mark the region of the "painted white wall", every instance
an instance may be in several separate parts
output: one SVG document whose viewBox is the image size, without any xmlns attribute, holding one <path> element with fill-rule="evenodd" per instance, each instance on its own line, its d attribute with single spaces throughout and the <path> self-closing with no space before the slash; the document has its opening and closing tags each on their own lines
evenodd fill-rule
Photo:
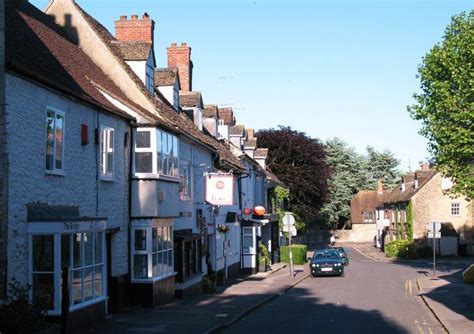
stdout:
<svg viewBox="0 0 474 334">
<path fill-rule="evenodd" d="M 130 131 L 126 122 L 119 118 L 110 116 L 54 92 L 12 75 L 6 77 L 8 142 L 10 182 L 9 187 L 9 213 L 8 280 L 14 277 L 22 283 L 28 283 L 28 246 L 26 230 L 27 224 L 27 215 L 26 204 L 40 202 L 55 205 L 79 206 L 81 216 L 107 216 L 107 228 L 121 228 L 112 238 L 112 275 L 116 276 L 128 273 L 128 198 L 129 144 L 125 148 L 124 143 L 125 133 Z M 45 145 L 46 109 L 47 105 L 65 112 L 64 159 L 65 177 L 45 174 Z M 94 144 L 94 130 L 102 124 L 114 128 L 114 144 L 115 148 L 114 163 L 114 182 L 107 182 L 96 179 L 98 152 L 99 146 Z M 89 145 L 81 145 L 81 124 L 87 124 L 89 128 Z"/>
<path fill-rule="evenodd" d="M 147 61 L 126 61 L 126 62 L 139 78 L 146 86 L 146 67 Z"/>
<path fill-rule="evenodd" d="M 229 140 L 229 126 L 227 125 L 221 125 L 219 124 L 217 129 L 218 135 L 218 139 L 224 139 Z"/>
</svg>

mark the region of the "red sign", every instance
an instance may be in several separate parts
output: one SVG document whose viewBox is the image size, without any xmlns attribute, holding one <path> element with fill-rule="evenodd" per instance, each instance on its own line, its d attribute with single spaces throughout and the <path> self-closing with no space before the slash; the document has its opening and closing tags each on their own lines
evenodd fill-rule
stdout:
<svg viewBox="0 0 474 334">
<path fill-rule="evenodd" d="M 218 206 L 227 205 L 233 205 L 234 185 L 233 179 L 233 175 L 210 174 L 206 176 L 206 201 L 213 205 L 220 205 Z"/>
</svg>

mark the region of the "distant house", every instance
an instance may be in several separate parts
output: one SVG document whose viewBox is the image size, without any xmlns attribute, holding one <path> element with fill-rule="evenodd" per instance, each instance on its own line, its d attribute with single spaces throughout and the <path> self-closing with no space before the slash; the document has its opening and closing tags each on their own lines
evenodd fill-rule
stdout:
<svg viewBox="0 0 474 334">
<path fill-rule="evenodd" d="M 452 185 L 451 181 L 426 165 L 422 169 L 402 176 L 401 182 L 393 189 L 384 202 L 385 215 L 390 221 L 387 233 L 387 241 L 403 238 L 419 240 L 427 238 L 427 223 L 433 222 L 450 223 L 459 235 L 459 243 L 464 244 L 473 244 L 474 228 L 472 216 L 472 203 L 461 197 L 453 198 L 445 193 Z M 451 228 L 445 228 L 447 232 Z"/>
</svg>

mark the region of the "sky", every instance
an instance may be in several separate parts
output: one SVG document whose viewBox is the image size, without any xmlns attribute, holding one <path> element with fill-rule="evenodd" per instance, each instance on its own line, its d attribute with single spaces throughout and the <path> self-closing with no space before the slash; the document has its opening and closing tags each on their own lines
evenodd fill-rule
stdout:
<svg viewBox="0 0 474 334">
<path fill-rule="evenodd" d="M 418 134 L 421 124 L 411 119 L 406 106 L 413 103 L 413 93 L 418 92 L 420 84 L 415 74 L 423 56 L 440 40 L 452 16 L 473 9 L 474 1 L 450 0 L 425 1 L 417 0 L 312 0 L 222 0 L 218 1 L 180 0 L 77 0 L 78 4 L 114 34 L 114 22 L 122 15 L 142 14 L 147 12 L 155 22 L 155 54 L 158 67 L 167 67 L 166 49 L 172 42 L 187 43 L 192 47 L 193 75 L 193 90 L 202 91 L 204 103 L 230 106 L 234 108 L 238 123 L 257 130 L 287 126 L 323 141 L 335 137 L 341 138 L 360 153 L 364 153 L 367 146 L 372 146 L 379 150 L 390 149 L 401 162 L 401 170 L 416 169 L 419 162 L 429 157 L 426 139 Z M 48 0 L 31 0 L 40 10 L 45 8 Z"/>
</svg>

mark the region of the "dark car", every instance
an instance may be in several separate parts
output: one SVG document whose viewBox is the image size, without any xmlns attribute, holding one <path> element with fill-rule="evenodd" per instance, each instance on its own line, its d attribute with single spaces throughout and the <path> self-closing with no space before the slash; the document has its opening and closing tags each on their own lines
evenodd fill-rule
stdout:
<svg viewBox="0 0 474 334">
<path fill-rule="evenodd" d="M 316 252 L 311 259 L 310 264 L 310 268 L 312 276 L 322 276 L 333 275 L 344 276 L 344 265 L 342 259 L 337 251 L 333 249 L 327 249 L 325 250 Z"/>
<path fill-rule="evenodd" d="M 342 247 L 335 247 L 331 249 L 333 249 L 336 250 L 339 254 L 341 258 L 344 265 L 345 266 L 347 266 L 349 263 L 349 258 L 348 258 L 346 250 Z"/>
</svg>

